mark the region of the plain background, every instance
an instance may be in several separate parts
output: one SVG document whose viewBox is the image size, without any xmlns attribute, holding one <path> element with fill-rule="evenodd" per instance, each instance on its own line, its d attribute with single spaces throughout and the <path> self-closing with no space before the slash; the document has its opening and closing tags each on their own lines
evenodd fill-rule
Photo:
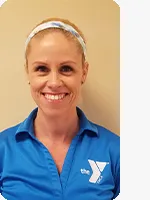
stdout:
<svg viewBox="0 0 150 200">
<path fill-rule="evenodd" d="M 0 9 L 0 130 L 2 130 L 18 123 L 25 119 L 36 105 L 34 103 L 30 95 L 30 90 L 28 85 L 24 67 L 24 44 L 28 34 L 34 26 L 45 18 L 54 17 L 60 17 L 68 19 L 75 23 L 83 32 L 87 41 L 87 47 L 88 59 L 90 66 L 88 77 L 86 83 L 83 87 L 82 96 L 82 101 L 79 105 L 87 115 L 89 119 L 105 127 L 119 135 L 120 133 L 120 59 L 120 7 L 112 0 L 41 0 L 8 0 Z"/>
</svg>

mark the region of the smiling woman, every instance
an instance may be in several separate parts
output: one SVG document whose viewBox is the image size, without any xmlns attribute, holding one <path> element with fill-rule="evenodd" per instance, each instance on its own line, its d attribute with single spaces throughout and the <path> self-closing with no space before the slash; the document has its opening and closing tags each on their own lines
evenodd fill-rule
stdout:
<svg viewBox="0 0 150 200">
<path fill-rule="evenodd" d="M 82 110 L 77 107 L 78 102 L 82 86 L 86 79 L 88 71 L 88 63 L 86 59 L 86 45 L 84 37 L 81 31 L 72 23 L 67 20 L 57 18 L 53 18 L 44 21 L 36 26 L 31 32 L 28 37 L 25 45 L 26 71 L 28 78 L 32 96 L 37 106 L 26 119 L 22 123 L 3 131 L 0 135 L 1 144 L 0 149 L 0 155 L 2 158 L 2 163 L 0 163 L 0 190 L 6 199 L 16 200 L 23 199 L 27 199 L 46 200 L 50 199 L 81 200 L 85 199 L 88 200 L 95 199 L 112 200 L 118 196 L 120 188 L 119 136 L 100 126 L 88 120 Z"/>
<path fill-rule="evenodd" d="M 41 113 L 45 113 L 49 117 L 56 118 L 63 116 L 62 122 L 67 120 L 69 122 L 72 118 L 69 116 L 76 116 L 76 106 L 80 95 L 81 83 L 85 82 L 87 74 L 88 68 L 88 64 L 85 60 L 86 52 L 84 39 L 80 36 L 81 32 L 76 30 L 76 26 L 71 23 L 67 20 L 63 20 L 55 18 L 53 18 L 44 21 L 35 28 L 31 33 L 28 38 L 26 42 L 26 69 L 28 77 L 30 83 L 31 93 L 35 101 L 39 108 L 38 113 L 41 117 Z M 62 130 L 61 126 L 58 127 Z"/>
</svg>

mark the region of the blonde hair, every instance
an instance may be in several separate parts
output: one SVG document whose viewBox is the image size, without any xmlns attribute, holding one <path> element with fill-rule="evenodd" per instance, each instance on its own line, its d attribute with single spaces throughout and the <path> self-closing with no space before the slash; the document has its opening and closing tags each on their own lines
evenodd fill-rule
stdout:
<svg viewBox="0 0 150 200">
<path fill-rule="evenodd" d="M 81 45 L 76 37 L 70 32 L 66 30 L 62 29 L 60 29 L 53 27 L 54 28 L 50 28 L 43 30 L 40 31 L 33 36 L 33 38 L 41 38 L 45 36 L 47 34 L 51 32 L 61 32 L 69 39 L 76 42 L 78 48 L 80 52 L 81 54 L 82 52 L 82 57 L 83 61 L 85 61 L 85 57 L 82 46 Z M 86 45 L 86 41 L 84 36 L 80 29 L 73 23 L 66 19 L 58 18 L 49 18 L 47 19 L 46 19 L 41 22 L 35 26 L 32 30 L 33 30 L 38 26 L 44 23 L 54 21 L 59 21 L 71 26 L 79 33 L 83 40 Z M 31 48 L 31 45 L 32 37 L 26 48 L 25 55 L 26 64 L 25 62 L 26 70 L 28 65 L 27 61 L 27 57 L 29 53 Z"/>
</svg>

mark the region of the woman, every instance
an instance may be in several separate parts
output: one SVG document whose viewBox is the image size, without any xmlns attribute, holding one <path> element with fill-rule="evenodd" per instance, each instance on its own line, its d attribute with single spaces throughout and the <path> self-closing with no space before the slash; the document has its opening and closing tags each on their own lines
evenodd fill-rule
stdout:
<svg viewBox="0 0 150 200">
<path fill-rule="evenodd" d="M 77 107 L 78 100 L 80 95 L 81 88 L 86 79 L 88 71 L 88 64 L 86 60 L 86 48 L 84 36 L 76 26 L 67 20 L 57 18 L 53 18 L 44 21 L 37 25 L 32 31 L 28 37 L 25 46 L 26 70 L 30 86 L 32 96 L 38 107 L 32 111 L 30 115 L 22 123 L 3 131 L 0 135 L 0 154 L 1 158 L 0 169 L 0 192 L 7 200 L 51 200 L 63 199 L 66 200 L 111 200 L 116 198 L 119 193 L 120 174 L 119 153 L 119 137 L 108 130 L 100 126 L 89 121 L 84 114 L 82 110 Z"/>
</svg>

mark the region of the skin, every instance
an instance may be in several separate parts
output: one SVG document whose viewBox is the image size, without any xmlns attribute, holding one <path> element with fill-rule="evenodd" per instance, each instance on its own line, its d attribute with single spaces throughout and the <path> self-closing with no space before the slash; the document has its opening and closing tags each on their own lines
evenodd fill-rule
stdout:
<svg viewBox="0 0 150 200">
<path fill-rule="evenodd" d="M 30 83 L 30 87 L 32 96 L 38 107 L 38 111 L 37 116 L 34 123 L 36 137 L 40 140 L 47 146 L 51 144 L 56 146 L 56 143 L 65 143 L 69 145 L 72 139 L 75 135 L 79 129 L 79 124 L 78 117 L 76 112 L 76 108 L 80 94 L 82 84 L 86 79 L 88 71 L 88 63 L 82 61 L 82 54 L 79 50 L 75 41 L 72 41 L 67 38 L 60 32 L 53 32 L 46 35 L 40 39 L 33 38 L 30 44 L 31 48 L 27 57 L 28 63 L 27 69 L 27 73 L 28 79 Z M 65 94 L 66 96 L 61 100 L 49 100 L 45 97 L 46 93 L 47 95 L 58 94 Z"/>
</svg>

